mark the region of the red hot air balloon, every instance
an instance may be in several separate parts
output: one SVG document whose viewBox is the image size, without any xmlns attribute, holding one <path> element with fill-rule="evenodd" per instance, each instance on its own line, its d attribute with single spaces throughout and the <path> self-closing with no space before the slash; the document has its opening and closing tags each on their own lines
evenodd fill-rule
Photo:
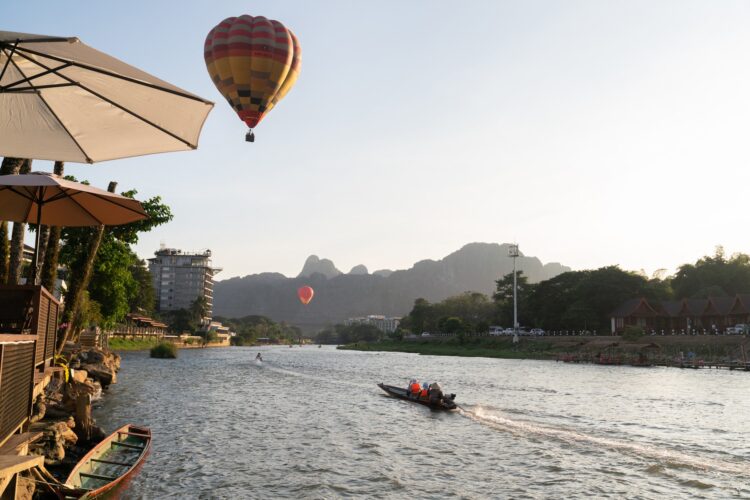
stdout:
<svg viewBox="0 0 750 500">
<path fill-rule="evenodd" d="M 314 290 L 309 286 L 303 286 L 298 289 L 297 293 L 300 300 L 303 304 L 307 305 L 312 299 L 314 295 Z"/>
</svg>

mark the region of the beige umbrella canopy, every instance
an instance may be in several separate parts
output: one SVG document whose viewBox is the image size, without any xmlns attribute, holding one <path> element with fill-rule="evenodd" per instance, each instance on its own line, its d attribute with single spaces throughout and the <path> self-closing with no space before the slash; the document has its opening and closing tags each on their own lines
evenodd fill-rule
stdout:
<svg viewBox="0 0 750 500">
<path fill-rule="evenodd" d="M 39 172 L 25 175 L 0 175 L 0 220 L 58 226 L 80 226 L 119 225 L 142 220 L 148 217 L 140 203 L 136 200 L 80 183 L 66 180 L 53 174 Z M 41 231 L 37 230 L 34 261 L 31 269 L 36 269 L 38 258 Z"/>
<path fill-rule="evenodd" d="M 0 31 L 0 156 L 86 163 L 164 152 L 195 149 L 203 123 L 213 106 L 211 102 L 192 94 L 86 45 L 74 37 L 55 37 Z"/>
</svg>

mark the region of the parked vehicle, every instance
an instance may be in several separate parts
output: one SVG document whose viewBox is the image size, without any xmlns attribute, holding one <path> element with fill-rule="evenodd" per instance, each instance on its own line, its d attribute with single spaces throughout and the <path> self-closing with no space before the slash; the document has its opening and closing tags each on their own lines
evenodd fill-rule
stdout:
<svg viewBox="0 0 750 500">
<path fill-rule="evenodd" d="M 741 334 L 739 335 L 746 333 L 748 330 L 748 325 L 744 324 L 738 324 L 733 327 L 729 327 L 726 329 L 726 333 L 729 334 Z"/>
<path fill-rule="evenodd" d="M 505 334 L 503 327 L 499 326 L 490 326 L 489 329 L 489 335 L 494 336 L 500 336 Z"/>
<path fill-rule="evenodd" d="M 535 328 L 530 331 L 531 335 L 540 336 L 541 336 L 545 335 L 545 331 L 543 329 L 539 328 Z"/>
<path fill-rule="evenodd" d="M 420 335 L 423 337 L 429 337 L 432 335 L 428 332 L 424 332 Z"/>
</svg>

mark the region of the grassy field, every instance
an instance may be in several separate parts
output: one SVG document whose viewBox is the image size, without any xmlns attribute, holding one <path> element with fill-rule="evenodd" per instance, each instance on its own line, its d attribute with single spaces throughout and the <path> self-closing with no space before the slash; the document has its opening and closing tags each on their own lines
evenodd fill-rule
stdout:
<svg viewBox="0 0 750 500">
<path fill-rule="evenodd" d="M 369 351 L 390 351 L 415 353 L 429 355 L 472 356 L 519 359 L 556 359 L 562 356 L 578 356 L 582 359 L 594 358 L 600 355 L 629 359 L 643 356 L 655 360 L 676 359 L 682 354 L 693 353 L 694 357 L 709 361 L 743 360 L 743 347 L 746 357 L 750 357 L 750 343 L 746 336 L 646 336 L 629 341 L 620 337 L 601 336 L 541 337 L 523 337 L 514 345 L 510 337 L 468 337 L 462 342 L 456 337 L 391 341 L 372 343 L 361 342 L 338 347 L 342 349 Z"/>
<path fill-rule="evenodd" d="M 158 344 L 158 340 L 154 339 L 133 339 L 113 338 L 109 338 L 109 348 L 116 351 L 121 350 L 131 351 L 138 350 L 148 350 Z"/>
</svg>

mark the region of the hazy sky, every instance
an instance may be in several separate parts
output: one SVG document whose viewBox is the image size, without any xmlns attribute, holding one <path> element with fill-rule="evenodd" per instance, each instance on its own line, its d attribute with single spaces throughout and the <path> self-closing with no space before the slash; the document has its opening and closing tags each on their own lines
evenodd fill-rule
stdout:
<svg viewBox="0 0 750 500">
<path fill-rule="evenodd" d="M 121 189 L 138 188 L 140 199 L 160 194 L 175 213 L 174 221 L 141 238 L 136 251 L 149 258 L 161 243 L 186 250 L 211 248 L 222 279 L 270 270 L 296 276 L 309 253 L 329 258 L 345 272 L 358 263 L 371 269 L 409 267 L 417 260 L 442 257 L 469 242 L 519 242 L 522 252 L 579 269 L 617 264 L 626 269 L 651 271 L 694 261 L 722 243 L 728 252 L 749 252 L 750 161 L 750 3 L 726 1 L 464 1 L 187 1 L 69 2 L 64 1 L 0 2 L 1 30 L 80 37 L 84 42 L 217 103 L 204 126 L 199 151 L 163 154 L 91 165 L 68 164 L 66 171 L 102 187 L 116 179 Z M 278 19 L 295 32 L 302 45 L 302 70 L 296 86 L 256 130 L 255 144 L 244 142 L 245 128 L 214 88 L 203 63 L 202 48 L 206 33 L 223 18 L 247 13 Z M 35 170 L 52 170 L 49 162 L 35 162 Z"/>
</svg>

